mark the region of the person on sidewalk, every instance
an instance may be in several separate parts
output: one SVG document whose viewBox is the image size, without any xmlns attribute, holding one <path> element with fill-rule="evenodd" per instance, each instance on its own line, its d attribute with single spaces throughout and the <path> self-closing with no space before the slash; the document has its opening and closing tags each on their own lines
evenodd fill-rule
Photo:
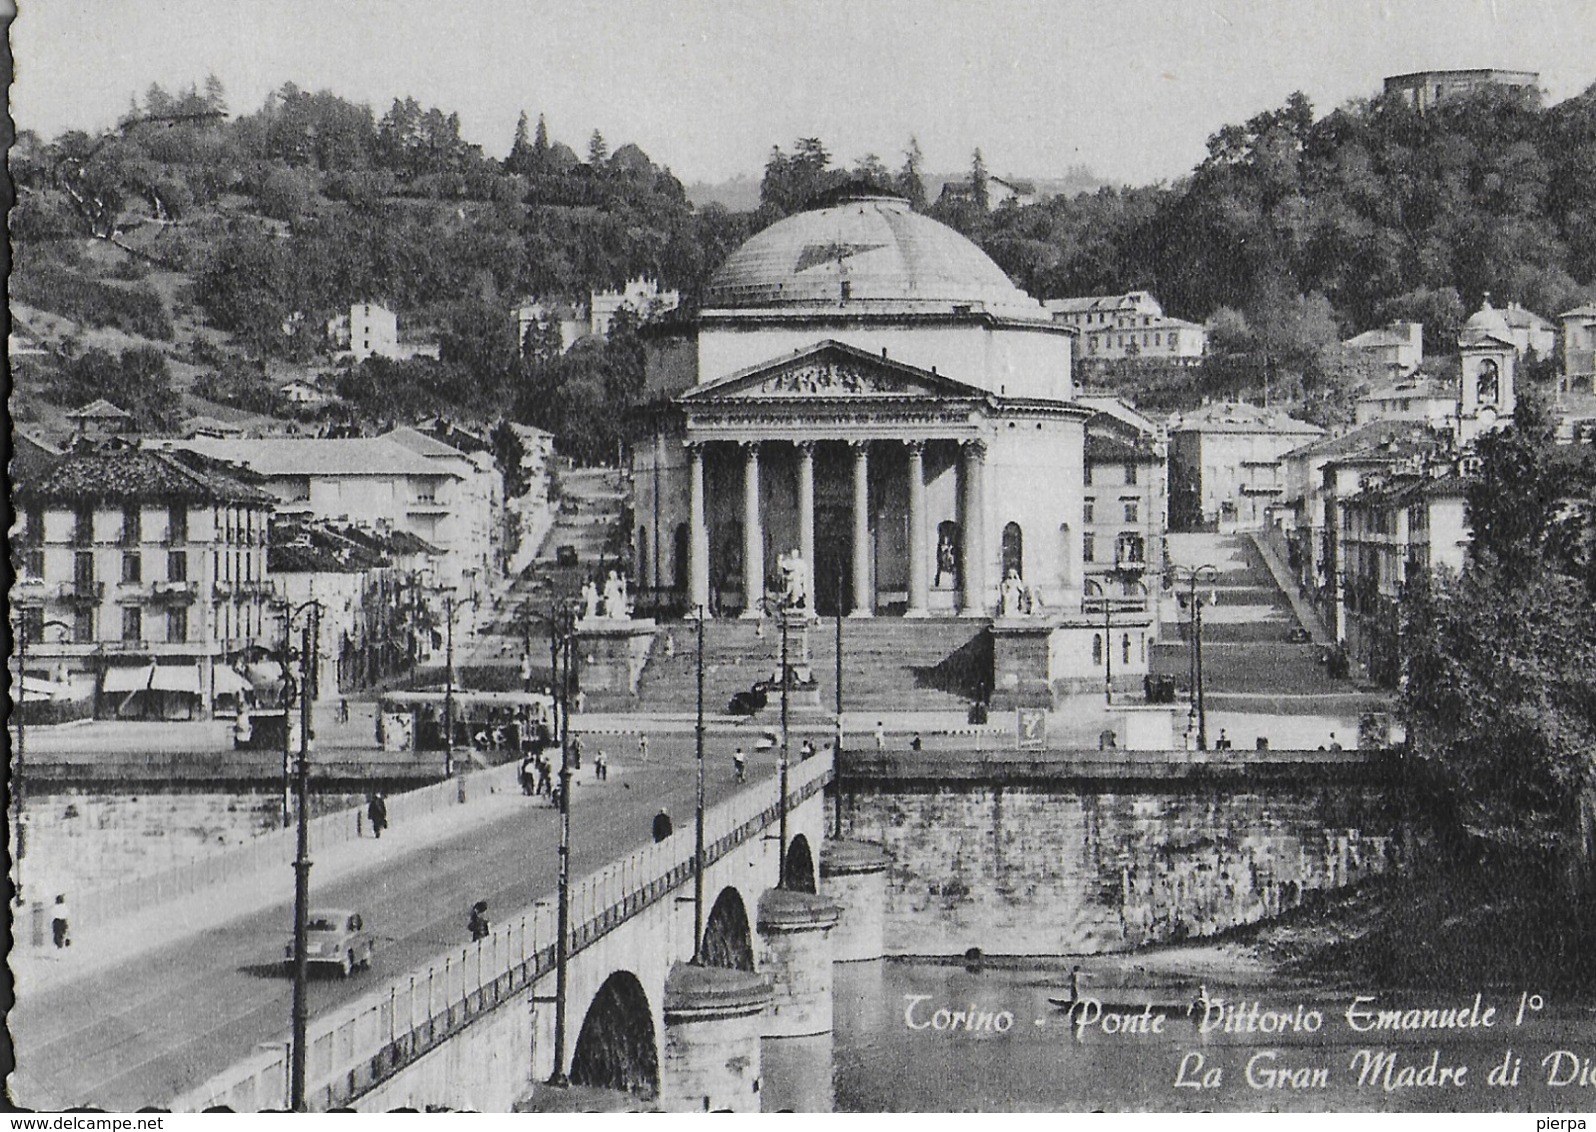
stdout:
<svg viewBox="0 0 1596 1132">
<path fill-rule="evenodd" d="M 874 741 L 877 752 L 884 750 L 886 743 L 883 721 L 878 721 L 874 733 Z"/>
<path fill-rule="evenodd" d="M 376 792 L 371 795 L 368 804 L 368 815 L 373 832 L 374 838 L 380 839 L 383 831 L 388 826 L 388 814 L 384 796 L 380 792 Z"/>
<path fill-rule="evenodd" d="M 595 781 L 607 781 L 608 773 L 608 762 L 606 753 L 601 748 L 596 755 L 594 761 Z"/>
<path fill-rule="evenodd" d="M 468 921 L 468 925 L 472 942 L 477 942 L 487 937 L 490 933 L 490 927 L 488 917 L 488 906 L 486 901 L 479 900 L 472 907 Z"/>
<path fill-rule="evenodd" d="M 734 753 L 733 760 L 735 781 L 739 783 L 746 783 L 746 757 L 741 747 L 737 747 Z"/>
<path fill-rule="evenodd" d="M 65 894 L 57 894 L 52 909 L 52 933 L 54 946 L 59 949 L 71 946 L 71 940 L 69 936 L 69 910 Z"/>
<path fill-rule="evenodd" d="M 662 842 L 671 836 L 673 832 L 673 824 L 667 809 L 662 807 L 655 816 L 652 823 L 652 835 L 654 842 L 658 843 Z"/>
<path fill-rule="evenodd" d="M 816 753 L 816 749 L 811 739 L 805 738 L 800 749 L 800 761 L 805 761 L 813 757 Z"/>
<path fill-rule="evenodd" d="M 536 795 L 552 794 L 552 765 L 550 759 L 545 755 L 539 755 L 537 761 L 537 778 Z"/>
<path fill-rule="evenodd" d="M 643 733 L 639 735 L 638 745 L 640 761 L 644 763 L 648 762 L 649 747 L 647 734 Z"/>
<path fill-rule="evenodd" d="M 341 698 L 339 706 L 338 719 L 341 724 L 349 724 L 351 716 L 347 698 Z"/>
</svg>

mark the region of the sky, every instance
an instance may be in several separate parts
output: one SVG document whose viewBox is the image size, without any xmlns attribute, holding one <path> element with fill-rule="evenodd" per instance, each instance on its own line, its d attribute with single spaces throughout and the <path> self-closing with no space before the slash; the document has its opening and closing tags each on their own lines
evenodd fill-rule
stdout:
<svg viewBox="0 0 1596 1132">
<path fill-rule="evenodd" d="M 1202 159 L 1209 134 L 1305 91 L 1319 113 L 1378 91 L 1384 75 L 1436 68 L 1489 67 L 1539 71 L 1549 104 L 1596 84 L 1596 0 L 865 0 L 63 0 L 17 0 L 11 111 L 17 126 L 51 137 L 68 128 L 105 129 L 154 81 L 171 90 L 218 75 L 233 113 L 251 112 L 286 81 L 370 104 L 379 119 L 397 96 L 460 114 L 463 134 L 496 158 L 507 153 L 519 112 L 546 116 L 551 136 L 583 152 L 594 128 L 614 147 L 631 141 L 687 182 L 759 175 L 772 146 L 818 135 L 843 165 L 872 152 L 896 169 L 911 134 L 919 139 L 928 172 L 964 171 L 979 146 L 992 173 L 1051 178 L 1082 164 L 1106 180 L 1139 185 L 1179 177 Z"/>
</svg>

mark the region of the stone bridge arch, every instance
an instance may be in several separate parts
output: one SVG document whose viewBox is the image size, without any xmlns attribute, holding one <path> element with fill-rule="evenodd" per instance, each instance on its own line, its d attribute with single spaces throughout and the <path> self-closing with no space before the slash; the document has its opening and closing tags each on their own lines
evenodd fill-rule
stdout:
<svg viewBox="0 0 1596 1132">
<path fill-rule="evenodd" d="M 738 889 L 728 885 L 718 896 L 707 918 L 700 953 L 703 965 L 751 972 L 755 969 L 753 934 L 745 903 Z"/>
<path fill-rule="evenodd" d="M 577 1038 L 571 1063 L 570 1080 L 574 1084 L 626 1091 L 651 1099 L 659 1094 L 660 1074 L 654 1015 L 642 984 L 631 971 L 621 970 L 610 974 L 590 1002 Z"/>
<path fill-rule="evenodd" d="M 788 844 L 787 853 L 784 863 L 782 887 L 790 891 L 814 894 L 818 892 L 814 856 L 808 838 L 800 832 L 792 837 Z"/>
</svg>

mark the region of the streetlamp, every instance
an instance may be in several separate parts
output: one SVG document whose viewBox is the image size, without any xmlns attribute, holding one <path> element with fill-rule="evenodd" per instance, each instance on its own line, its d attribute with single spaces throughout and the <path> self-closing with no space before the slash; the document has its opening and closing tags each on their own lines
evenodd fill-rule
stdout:
<svg viewBox="0 0 1596 1132">
<path fill-rule="evenodd" d="M 1192 712 L 1196 716 L 1199 749 L 1207 750 L 1206 709 L 1204 694 L 1201 647 L 1202 616 L 1201 611 L 1202 603 L 1197 593 L 1198 585 L 1206 578 L 1211 582 L 1218 577 L 1219 569 L 1210 563 L 1194 567 L 1176 566 L 1171 574 L 1177 584 L 1183 580 L 1188 584 L 1188 603 L 1191 620 L 1190 637 L 1191 643 L 1190 686 L 1192 690 Z M 1210 604 L 1217 600 L 1216 590 Z"/>
<path fill-rule="evenodd" d="M 312 677 L 316 667 L 321 603 L 313 599 L 301 604 L 288 613 L 286 623 L 289 629 L 302 612 L 311 611 L 302 630 L 301 669 L 298 697 L 301 714 L 299 757 L 296 765 L 297 823 L 296 854 L 293 867 L 295 874 L 292 1031 L 290 1073 L 290 1106 L 295 1111 L 306 1111 L 305 1088 L 307 1057 L 308 1001 L 308 956 L 307 952 L 308 880 L 311 863 L 308 853 L 308 790 L 310 745 L 312 740 Z M 288 716 L 285 698 L 285 731 Z"/>
<path fill-rule="evenodd" d="M 17 697 L 16 701 L 17 749 L 15 775 L 12 787 L 14 814 L 12 821 L 16 834 L 14 903 L 19 907 L 23 904 L 22 861 L 25 854 L 25 837 L 23 828 L 25 751 L 26 722 L 25 718 L 27 645 L 31 630 L 26 606 L 19 609 L 16 633 L 18 664 Z M 48 629 L 54 627 L 70 632 L 72 628 L 59 620 L 49 619 L 37 623 L 41 644 Z"/>
<path fill-rule="evenodd" d="M 453 750 L 454 728 L 453 711 L 454 675 L 454 627 L 457 604 L 470 604 L 474 610 L 481 608 L 475 592 L 465 599 L 457 599 L 452 589 L 444 592 L 446 627 L 446 680 L 444 714 L 445 750 L 445 778 L 453 776 Z"/>
<path fill-rule="evenodd" d="M 562 1087 L 569 1083 L 564 1068 L 566 1041 L 570 920 L 570 864 L 571 834 L 570 813 L 572 778 L 570 754 L 570 685 L 575 656 L 575 617 L 573 607 L 568 603 L 556 603 L 546 615 L 524 610 L 526 619 L 542 621 L 549 629 L 556 730 L 561 750 L 560 781 L 560 839 L 558 856 L 555 1023 L 554 1046 L 554 1066 L 549 1085 Z"/>
<path fill-rule="evenodd" d="M 706 611 L 703 605 L 694 608 L 696 623 L 696 708 L 695 745 L 697 777 L 695 820 L 694 898 L 695 924 L 693 964 L 701 963 L 704 926 L 705 798 L 704 646 Z"/>
</svg>

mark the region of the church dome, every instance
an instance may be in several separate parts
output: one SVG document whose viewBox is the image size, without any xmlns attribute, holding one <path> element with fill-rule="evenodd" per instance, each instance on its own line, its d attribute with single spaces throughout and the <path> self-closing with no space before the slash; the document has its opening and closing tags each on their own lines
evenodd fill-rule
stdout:
<svg viewBox="0 0 1596 1132">
<path fill-rule="evenodd" d="M 903 198 L 876 192 L 850 191 L 820 206 L 789 216 L 752 237 L 728 258 L 711 278 L 703 304 L 706 309 L 846 309 L 853 313 L 952 313 L 961 308 L 1012 318 L 1048 321 L 1046 309 L 1012 283 L 1003 270 L 972 242 L 945 225 L 914 212 Z"/>
<path fill-rule="evenodd" d="M 1504 341 L 1511 341 L 1511 332 L 1505 317 L 1501 311 L 1493 308 L 1488 297 L 1483 302 L 1482 307 L 1467 320 L 1460 335 L 1462 341 L 1473 341 L 1486 337 L 1492 337 Z"/>
</svg>

